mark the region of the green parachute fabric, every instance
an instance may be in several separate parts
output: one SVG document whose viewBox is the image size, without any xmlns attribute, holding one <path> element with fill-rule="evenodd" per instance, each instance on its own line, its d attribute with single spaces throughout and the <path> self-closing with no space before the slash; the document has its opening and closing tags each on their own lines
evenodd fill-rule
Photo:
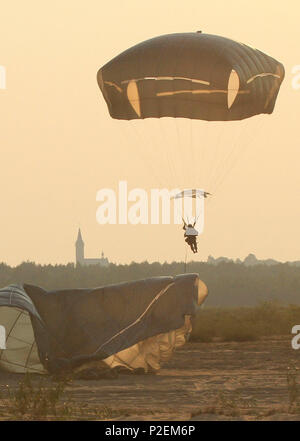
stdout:
<svg viewBox="0 0 300 441">
<path fill-rule="evenodd" d="M 256 49 L 239 42 L 220 36 L 196 32 L 194 33 L 180 33 L 165 35 L 150 39 L 134 46 L 115 57 L 98 71 L 97 80 L 112 118 L 127 120 L 149 118 L 178 117 L 211 121 L 221 121 L 240 120 L 264 113 L 269 114 L 273 112 L 278 92 L 284 77 L 284 66 L 271 57 Z"/>
<path fill-rule="evenodd" d="M 113 368 L 119 366 L 125 367 L 130 370 L 142 369 L 146 372 L 150 370 L 158 370 L 161 363 L 170 358 L 174 349 L 184 344 L 192 326 L 192 318 L 207 295 L 207 288 L 196 274 L 187 274 L 174 277 L 157 277 L 91 289 L 71 289 L 48 292 L 36 286 L 26 284 L 22 286 L 14 285 L 0 289 L 0 324 L 6 328 L 6 349 L 0 350 L 0 368 L 13 372 L 59 373 L 71 370 L 75 372 L 92 363 L 95 368 Z"/>
</svg>

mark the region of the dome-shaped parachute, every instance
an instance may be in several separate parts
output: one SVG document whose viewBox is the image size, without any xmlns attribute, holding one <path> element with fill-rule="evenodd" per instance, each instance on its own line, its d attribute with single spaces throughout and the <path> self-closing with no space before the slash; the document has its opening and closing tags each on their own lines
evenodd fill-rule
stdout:
<svg viewBox="0 0 300 441">
<path fill-rule="evenodd" d="M 111 116 L 116 119 L 123 119 L 127 120 L 145 118 L 178 117 L 215 121 L 240 120 L 262 113 L 272 113 L 280 86 L 284 76 L 283 65 L 271 57 L 258 50 L 233 40 L 219 36 L 200 33 L 180 33 L 160 36 L 140 43 L 117 56 L 98 71 L 98 83 L 105 99 Z"/>
</svg>

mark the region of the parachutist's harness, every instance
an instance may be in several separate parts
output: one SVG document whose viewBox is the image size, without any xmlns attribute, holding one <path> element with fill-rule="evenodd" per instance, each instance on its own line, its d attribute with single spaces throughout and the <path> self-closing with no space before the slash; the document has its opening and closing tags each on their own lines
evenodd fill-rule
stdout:
<svg viewBox="0 0 300 441">
<path fill-rule="evenodd" d="M 185 241 L 190 247 L 191 249 L 195 254 L 198 250 L 197 249 L 197 241 L 196 239 L 198 235 L 198 232 L 194 227 L 196 223 L 196 220 L 193 225 L 189 224 L 187 225 L 183 219 L 184 224 L 183 228 L 185 231 L 184 235 L 185 239 Z"/>
</svg>

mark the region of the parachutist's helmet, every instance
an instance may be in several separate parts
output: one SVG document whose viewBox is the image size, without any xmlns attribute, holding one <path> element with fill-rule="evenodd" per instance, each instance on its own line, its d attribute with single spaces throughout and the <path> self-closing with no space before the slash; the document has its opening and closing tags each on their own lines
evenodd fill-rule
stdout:
<svg viewBox="0 0 300 441">
<path fill-rule="evenodd" d="M 192 224 L 188 224 L 188 227 L 192 228 Z"/>
</svg>

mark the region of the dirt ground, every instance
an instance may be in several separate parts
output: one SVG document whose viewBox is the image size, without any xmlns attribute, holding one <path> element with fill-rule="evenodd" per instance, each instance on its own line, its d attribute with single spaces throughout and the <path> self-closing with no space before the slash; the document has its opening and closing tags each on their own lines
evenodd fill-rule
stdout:
<svg viewBox="0 0 300 441">
<path fill-rule="evenodd" d="M 291 337 L 282 337 L 250 342 L 237 342 L 189 343 L 176 352 L 174 356 L 157 375 L 120 375 L 116 379 L 86 380 L 74 380 L 67 384 L 65 395 L 82 409 L 80 414 L 69 419 L 86 419 L 89 409 L 101 408 L 105 410 L 100 419 L 93 415 L 92 419 L 137 420 L 285 420 L 300 420 L 300 406 L 293 412 L 288 410 L 290 402 L 299 399 L 300 391 L 293 382 L 288 386 L 288 366 L 294 373 L 293 366 L 300 366 L 300 351 L 291 349 Z M 3 389 L 7 384 L 12 390 L 17 388 L 21 375 L 0 373 L 0 385 Z M 11 419 L 2 412 L 0 419 Z"/>
</svg>

